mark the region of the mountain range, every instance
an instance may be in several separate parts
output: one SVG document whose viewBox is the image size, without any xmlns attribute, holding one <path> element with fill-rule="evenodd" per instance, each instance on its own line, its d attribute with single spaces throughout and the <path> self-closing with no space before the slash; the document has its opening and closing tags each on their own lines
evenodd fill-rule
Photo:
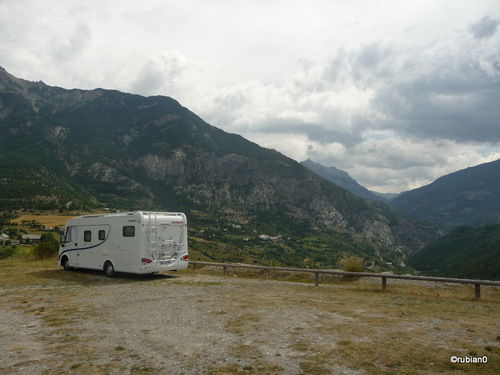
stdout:
<svg viewBox="0 0 500 375">
<path fill-rule="evenodd" d="M 235 134 L 227 133 L 209 124 L 171 98 L 163 96 L 144 97 L 112 90 L 69 90 L 17 78 L 0 68 L 0 210 L 41 208 L 86 210 L 105 206 L 116 209 L 131 209 L 181 210 L 188 213 L 191 223 L 198 228 L 245 227 L 247 232 L 278 234 L 284 236 L 328 238 L 328 250 L 316 246 L 321 255 L 310 253 L 305 257 L 325 260 L 319 265 L 332 267 L 332 257 L 325 257 L 326 253 L 357 253 L 368 260 L 383 264 L 389 261 L 403 262 L 406 253 L 417 251 L 438 236 L 434 233 L 398 215 L 384 203 L 365 200 L 322 178 L 302 165 L 274 150 L 264 148 Z M 284 246 L 281 250 L 296 253 L 296 247 L 290 250 Z"/>
<path fill-rule="evenodd" d="M 310 160 L 300 163 L 324 178 L 350 191 L 356 195 L 374 201 L 385 201 L 395 210 L 407 216 L 425 223 L 441 231 L 447 231 L 459 226 L 477 226 L 494 224 L 500 222 L 500 160 L 478 165 L 443 176 L 430 184 L 416 189 L 398 194 L 389 195 L 385 197 L 369 190 L 362 186 L 346 172 L 332 166 L 326 167 Z"/>
<path fill-rule="evenodd" d="M 388 204 L 401 213 L 433 227 L 443 235 L 420 250 L 409 255 L 406 263 L 416 270 L 428 275 L 465 278 L 499 280 L 500 274 L 500 160 L 454 172 L 444 176 L 426 186 L 400 194 Z M 334 167 L 325 167 L 307 159 L 303 164 L 323 177 L 349 190 L 359 196 L 374 200 L 369 191 L 361 186 L 345 172 Z"/>
<path fill-rule="evenodd" d="M 399 212 L 440 229 L 449 230 L 459 226 L 476 226 L 499 223 L 500 219 L 500 160 L 491 162 L 472 167 L 443 176 L 430 184 L 401 194 L 390 202 L 390 206 Z"/>
</svg>

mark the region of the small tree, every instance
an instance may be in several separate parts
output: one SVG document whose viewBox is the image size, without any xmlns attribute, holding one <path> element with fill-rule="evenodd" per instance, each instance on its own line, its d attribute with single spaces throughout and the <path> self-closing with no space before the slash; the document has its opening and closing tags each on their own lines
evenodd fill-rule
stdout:
<svg viewBox="0 0 500 375">
<path fill-rule="evenodd" d="M 33 251 L 34 254 L 37 259 L 44 259 L 49 258 L 55 256 L 58 252 L 59 243 L 54 237 L 53 233 L 50 232 L 42 235 L 39 242 Z"/>
</svg>

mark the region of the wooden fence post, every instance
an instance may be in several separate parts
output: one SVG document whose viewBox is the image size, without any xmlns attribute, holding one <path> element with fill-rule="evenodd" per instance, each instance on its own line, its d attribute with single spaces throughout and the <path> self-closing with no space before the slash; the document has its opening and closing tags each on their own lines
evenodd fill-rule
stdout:
<svg viewBox="0 0 500 375">
<path fill-rule="evenodd" d="M 382 291 L 386 291 L 387 278 L 386 277 L 382 277 Z"/>
<path fill-rule="evenodd" d="M 265 271 L 264 274 L 264 279 L 267 280 L 268 280 L 268 269 L 266 268 L 263 270 Z"/>
<path fill-rule="evenodd" d="M 319 286 L 319 273 L 317 272 L 315 272 L 315 286 Z"/>
<path fill-rule="evenodd" d="M 474 284 L 475 288 L 475 299 L 480 299 L 481 293 L 480 288 L 481 284 L 476 284 L 478 283 Z"/>
<path fill-rule="evenodd" d="M 225 264 L 223 267 L 223 275 L 225 278 L 227 270 L 227 266 Z"/>
</svg>

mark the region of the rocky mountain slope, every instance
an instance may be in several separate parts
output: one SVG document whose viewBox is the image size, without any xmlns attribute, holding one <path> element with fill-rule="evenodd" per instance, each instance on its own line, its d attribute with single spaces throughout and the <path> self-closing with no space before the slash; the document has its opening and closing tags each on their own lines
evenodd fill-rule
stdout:
<svg viewBox="0 0 500 375">
<path fill-rule="evenodd" d="M 441 177 L 429 185 L 403 193 L 390 202 L 392 208 L 409 216 L 426 222 L 439 228 L 450 229 L 460 225 L 468 225 L 472 226 L 500 223 L 500 160 L 492 162 L 472 167 Z"/>
<path fill-rule="evenodd" d="M 416 226 L 390 210 L 387 205 L 362 199 L 316 175 L 300 164 L 273 150 L 263 148 L 237 135 L 227 133 L 210 125 L 171 98 L 160 96 L 146 97 L 107 90 L 69 90 L 16 78 L 0 69 L 0 210 L 45 206 L 62 209 L 69 207 L 84 208 L 105 204 L 114 208 L 133 209 L 181 210 L 188 213 L 193 224 L 201 226 L 223 221 L 235 225 L 249 225 L 257 231 L 277 231 L 302 235 L 314 233 L 333 233 L 348 234 L 351 242 L 376 243 L 378 248 L 404 253 L 417 250 L 436 237 L 433 233 Z"/>
</svg>

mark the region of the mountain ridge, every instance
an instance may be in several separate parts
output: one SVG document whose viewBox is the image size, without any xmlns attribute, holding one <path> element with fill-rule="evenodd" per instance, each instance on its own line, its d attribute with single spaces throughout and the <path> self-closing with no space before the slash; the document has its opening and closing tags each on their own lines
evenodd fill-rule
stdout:
<svg viewBox="0 0 500 375">
<path fill-rule="evenodd" d="M 390 202 L 391 207 L 401 213 L 443 229 L 448 230 L 458 226 L 477 226 L 496 223 L 500 222 L 500 159 L 495 161 L 463 169 L 441 177 L 430 184 L 401 194 Z"/>
<path fill-rule="evenodd" d="M 222 222 L 253 226 L 254 230 L 273 230 L 285 233 L 328 233 L 339 240 L 338 251 L 344 246 L 354 251 L 361 243 L 367 255 L 383 263 L 385 251 L 402 260 L 405 253 L 416 251 L 436 237 L 433 233 L 416 225 L 393 212 L 383 203 L 366 201 L 325 180 L 298 163 L 274 150 L 266 149 L 235 134 L 227 133 L 207 123 L 172 98 L 161 96 L 144 97 L 112 90 L 69 90 L 17 79 L 1 69 L 0 74 L 0 131 L 8 136 L 0 139 L 0 172 L 4 177 L 0 182 L 0 209 L 11 209 L 45 204 L 53 208 L 97 207 L 102 204 L 118 208 L 183 210 L 190 213 L 192 221 L 199 226 Z"/>
<path fill-rule="evenodd" d="M 319 163 L 316 163 L 309 159 L 300 163 L 319 175 L 329 181 L 332 182 L 341 187 L 348 190 L 359 197 L 373 201 L 388 202 L 384 197 L 369 190 L 361 185 L 345 171 L 344 171 L 332 166 L 328 167 L 324 166 Z"/>
</svg>

